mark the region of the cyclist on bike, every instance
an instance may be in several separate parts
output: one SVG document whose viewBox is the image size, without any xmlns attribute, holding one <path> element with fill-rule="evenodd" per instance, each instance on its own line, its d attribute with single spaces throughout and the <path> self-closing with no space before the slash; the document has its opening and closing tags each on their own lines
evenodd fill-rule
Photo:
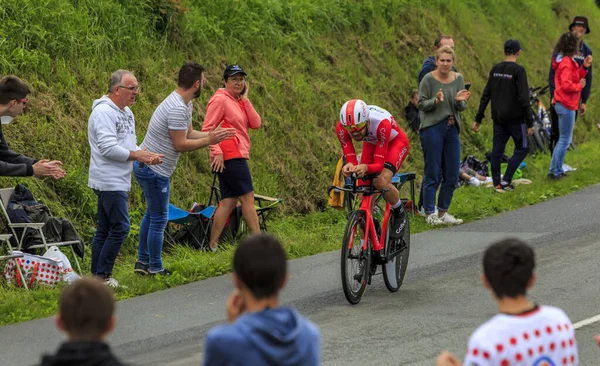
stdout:
<svg viewBox="0 0 600 366">
<path fill-rule="evenodd" d="M 393 218 L 391 236 L 397 238 L 402 237 L 405 219 L 402 214 L 399 192 L 392 184 L 392 178 L 402 165 L 409 151 L 409 141 L 405 132 L 400 128 L 392 115 L 384 109 L 374 105 L 367 105 L 363 100 L 353 99 L 346 102 L 340 110 L 340 119 L 336 127 L 337 135 L 347 162 L 342 169 L 343 175 L 347 177 L 353 174 L 360 178 L 366 175 L 375 176 L 373 183 L 376 189 L 389 189 L 385 194 L 386 201 L 390 203 Z M 362 156 L 359 164 L 357 157 L 352 140 L 363 141 Z M 358 185 L 367 185 L 363 181 Z"/>
</svg>

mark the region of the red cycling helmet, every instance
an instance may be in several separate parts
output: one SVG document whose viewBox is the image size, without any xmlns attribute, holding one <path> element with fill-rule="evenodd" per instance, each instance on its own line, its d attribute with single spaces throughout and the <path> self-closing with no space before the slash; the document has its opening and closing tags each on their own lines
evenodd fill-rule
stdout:
<svg viewBox="0 0 600 366">
<path fill-rule="evenodd" d="M 362 130 L 366 125 L 369 120 L 369 110 L 367 105 L 364 101 L 357 99 L 353 99 L 346 102 L 342 107 L 340 111 L 340 121 L 342 125 L 345 129 L 349 131 L 353 131 Z"/>
</svg>

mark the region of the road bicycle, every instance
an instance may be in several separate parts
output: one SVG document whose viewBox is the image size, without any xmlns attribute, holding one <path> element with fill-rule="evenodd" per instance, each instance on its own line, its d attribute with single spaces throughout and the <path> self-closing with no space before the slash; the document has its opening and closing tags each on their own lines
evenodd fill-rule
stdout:
<svg viewBox="0 0 600 366">
<path fill-rule="evenodd" d="M 355 177 L 351 189 L 348 185 L 344 187 L 330 186 L 329 191 L 337 189 L 353 195 L 361 194 L 360 207 L 349 215 L 342 243 L 341 258 L 341 276 L 344 295 L 350 304 L 358 304 L 365 292 L 367 284 L 371 284 L 372 277 L 376 274 L 378 265 L 382 265 L 382 272 L 386 288 L 391 292 L 397 292 L 402 284 L 406 273 L 410 249 L 410 227 L 407 214 L 403 205 L 400 206 L 402 221 L 393 240 L 390 236 L 391 224 L 391 216 L 390 204 L 383 198 L 387 189 L 375 189 L 373 182 L 374 176 L 367 176 L 362 180 L 369 181 L 369 185 L 357 186 Z"/>
<path fill-rule="evenodd" d="M 533 135 L 528 137 L 531 155 L 537 152 L 545 153 L 550 150 L 550 144 L 551 140 L 550 136 L 551 122 L 549 114 L 543 102 L 539 98 L 540 95 L 544 95 L 547 91 L 550 85 L 543 87 L 529 88 L 530 105 L 534 116 L 534 131 Z"/>
</svg>

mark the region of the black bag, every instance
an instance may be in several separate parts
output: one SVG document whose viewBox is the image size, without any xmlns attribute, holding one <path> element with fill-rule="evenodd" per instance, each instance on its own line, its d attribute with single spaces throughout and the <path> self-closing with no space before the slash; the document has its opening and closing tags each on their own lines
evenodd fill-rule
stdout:
<svg viewBox="0 0 600 366">
<path fill-rule="evenodd" d="M 7 213 L 12 223 L 44 223 L 42 230 L 48 244 L 57 242 L 70 241 L 78 241 L 77 245 L 73 248 L 76 254 L 84 259 L 84 245 L 73 225 L 69 220 L 56 218 L 50 216 L 50 212 L 47 206 L 35 201 L 31 191 L 23 185 L 20 184 L 15 187 L 15 193 L 12 194 L 8 205 Z M 38 231 L 31 228 L 26 228 L 25 236 L 21 248 L 26 249 L 33 245 L 43 244 L 42 239 Z M 20 239 L 24 229 L 17 228 L 15 232 Z M 16 241 L 13 241 L 13 246 L 17 246 Z M 17 239 L 13 237 L 11 240 Z"/>
<path fill-rule="evenodd" d="M 73 248 L 75 253 L 83 259 L 84 257 L 84 245 L 75 228 L 69 220 L 60 218 L 49 217 L 42 229 L 43 232 L 48 244 L 58 242 L 75 241 L 79 242 Z"/>
<path fill-rule="evenodd" d="M 477 173 L 481 175 L 486 177 L 489 176 L 488 167 L 488 161 L 481 162 L 480 160 L 475 157 L 471 155 L 464 157 L 462 164 L 461 162 L 460 166 L 463 167 L 467 167 L 473 170 Z"/>
</svg>

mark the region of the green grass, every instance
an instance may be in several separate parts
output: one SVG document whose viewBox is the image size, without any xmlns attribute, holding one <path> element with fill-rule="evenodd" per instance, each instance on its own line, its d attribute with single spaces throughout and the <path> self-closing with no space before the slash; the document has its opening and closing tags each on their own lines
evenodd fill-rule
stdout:
<svg viewBox="0 0 600 366">
<path fill-rule="evenodd" d="M 239 63 L 249 72 L 250 98 L 263 119 L 263 128 L 252 133 L 252 159 L 250 163 L 257 193 L 284 198 L 284 203 L 270 229 L 284 241 L 292 258 L 338 248 L 344 225 L 344 214 L 326 208 L 326 192 L 341 150 L 334 134 L 335 117 L 344 101 L 357 97 L 390 110 L 405 127 L 402 113 L 424 58 L 430 54 L 437 32 L 454 35 L 459 69 L 472 84 L 473 98 L 462 118 L 468 126 L 472 120 L 490 67 L 502 59 L 502 43 L 509 38 L 518 38 L 525 50 L 520 62 L 526 67 L 531 85 L 545 85 L 552 46 L 575 14 L 585 14 L 590 19 L 600 19 L 600 11 L 592 0 L 437 0 L 419 1 L 397 0 L 247 0 L 48 0 L 2 0 L 0 8 L 0 62 L 1 74 L 17 74 L 32 86 L 31 111 L 2 129 L 13 150 L 35 157 L 63 160 L 68 176 L 60 181 L 0 178 L 0 186 L 14 186 L 16 182 L 26 183 L 38 199 L 48 204 L 55 215 L 71 218 L 87 244 L 93 235 L 96 198 L 87 185 L 88 162 L 87 123 L 92 101 L 103 94 L 111 72 L 122 67 L 134 71 L 143 89 L 133 109 L 136 117 L 138 139 L 141 143 L 154 108 L 174 89 L 177 70 L 184 61 L 194 59 L 206 66 L 209 85 L 194 105 L 194 126 L 200 128 L 207 99 L 219 87 L 224 64 Z M 600 101 L 592 96 L 588 105 L 589 117 L 578 119 L 575 137 L 579 150 L 568 155 L 567 163 L 580 168 L 571 178 L 551 184 L 544 179 L 549 157 L 529 159 L 526 173 L 535 182 L 501 198 L 484 189 L 465 188 L 458 191 L 451 210 L 463 219 L 472 220 L 564 194 L 598 181 L 595 165 L 598 139 L 593 116 L 600 113 Z M 230 269 L 230 251 L 214 256 L 185 250 L 165 254 L 165 262 L 179 272 L 170 279 L 157 281 L 132 276 L 131 272 L 140 222 L 145 208 L 138 185 L 134 184 L 130 199 L 132 230 L 118 260 L 115 277 L 130 288 L 116 292 L 121 299 L 224 273 Z M 172 181 L 172 202 L 181 207 L 190 207 L 193 202 L 207 202 L 211 178 L 206 150 L 183 155 Z M 2 284 L 0 307 L 9 324 L 54 313 L 58 289 L 27 293 Z M 462 132 L 462 153 L 481 156 L 491 148 L 491 124 L 487 119 L 480 134 Z M 421 175 L 423 164 L 416 135 L 410 134 L 412 149 L 404 168 Z M 585 38 L 592 49 L 600 49 L 596 31 Z M 415 220 L 412 232 L 425 230 L 424 222 Z"/>
</svg>

